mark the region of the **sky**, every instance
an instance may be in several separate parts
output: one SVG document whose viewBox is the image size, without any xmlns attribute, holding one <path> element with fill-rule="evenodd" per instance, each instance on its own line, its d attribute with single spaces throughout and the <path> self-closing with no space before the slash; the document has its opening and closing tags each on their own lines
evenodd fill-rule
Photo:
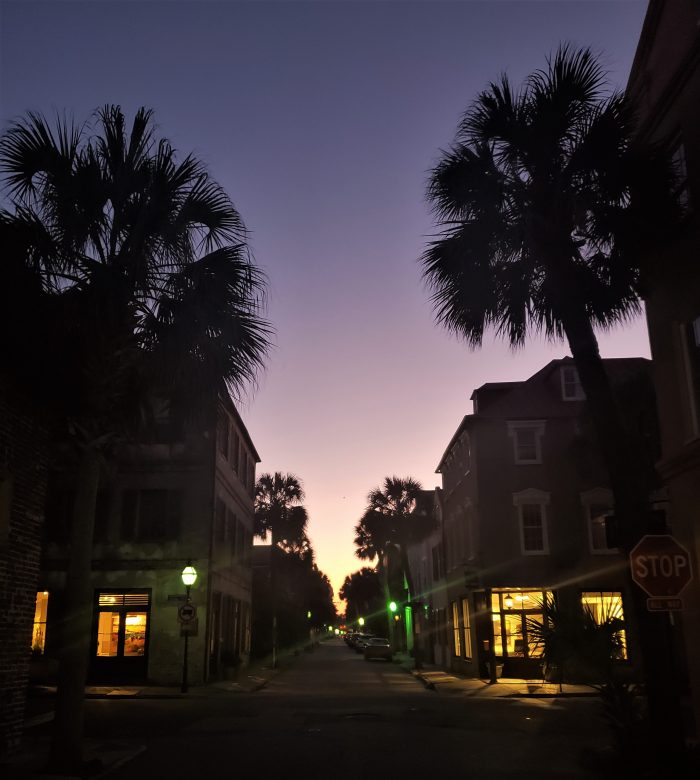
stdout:
<svg viewBox="0 0 700 780">
<path fill-rule="evenodd" d="M 294 472 L 303 482 L 317 562 L 338 592 L 345 576 L 365 565 L 354 556 L 353 528 L 364 511 L 367 493 L 387 476 L 412 476 L 429 489 L 441 483 L 435 469 L 462 416 L 471 411 L 470 392 L 485 382 L 524 380 L 552 359 L 568 354 L 567 345 L 533 338 L 518 353 L 490 337 L 474 352 L 435 324 L 418 262 L 434 228 L 424 195 L 428 172 L 453 138 L 459 118 L 479 91 L 504 71 L 517 84 L 564 41 L 597 51 L 616 88 L 625 85 L 646 8 L 646 0 L 515 0 L 418 0 L 284 2 L 221 0 L 90 0 L 0 0 L 0 127 L 30 110 L 69 113 L 82 120 L 105 103 L 119 103 L 130 116 L 141 105 L 153 108 L 159 131 L 184 153 L 194 151 L 229 193 L 250 230 L 253 255 L 270 280 L 267 315 L 277 331 L 267 368 L 239 406 L 262 461 L 257 472 Z M 643 319 L 599 337 L 603 357 L 650 356 L 646 327 Z"/>
</svg>

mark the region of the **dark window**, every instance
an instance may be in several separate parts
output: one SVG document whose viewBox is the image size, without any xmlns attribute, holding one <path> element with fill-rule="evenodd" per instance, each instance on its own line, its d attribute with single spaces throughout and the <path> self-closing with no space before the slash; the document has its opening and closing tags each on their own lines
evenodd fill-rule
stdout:
<svg viewBox="0 0 700 780">
<path fill-rule="evenodd" d="M 225 411 L 219 409 L 219 413 L 217 425 L 217 443 L 219 451 L 227 460 L 229 457 L 229 422 L 228 417 Z"/>
<path fill-rule="evenodd" d="M 234 430 L 232 434 L 231 450 L 232 460 L 232 465 L 235 471 L 238 472 L 240 463 L 240 440 L 237 432 Z"/>
<path fill-rule="evenodd" d="M 225 542 L 226 534 L 226 507 L 224 501 L 218 497 L 216 500 L 215 516 L 214 521 L 215 522 L 214 535 L 215 542 L 222 544 Z"/>
<path fill-rule="evenodd" d="M 179 537 L 181 521 L 182 499 L 181 491 L 153 489 L 151 490 L 125 491 L 122 501 L 122 539 L 134 541 L 149 542 L 172 541 Z"/>
<path fill-rule="evenodd" d="M 47 541 L 59 543 L 68 542 L 75 496 L 75 492 L 71 489 L 55 485 L 50 485 L 47 494 L 45 510 L 45 518 L 44 531 Z"/>
<path fill-rule="evenodd" d="M 432 575 L 433 581 L 438 581 L 441 577 L 440 554 L 440 549 L 439 545 L 435 545 L 432 549 Z"/>
</svg>

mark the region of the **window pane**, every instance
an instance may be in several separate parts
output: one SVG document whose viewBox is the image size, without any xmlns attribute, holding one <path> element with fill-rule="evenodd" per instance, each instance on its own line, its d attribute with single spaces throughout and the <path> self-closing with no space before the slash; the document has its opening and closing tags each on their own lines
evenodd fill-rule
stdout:
<svg viewBox="0 0 700 780">
<path fill-rule="evenodd" d="M 527 643 L 528 657 L 542 657 L 544 649 L 542 645 L 531 639 L 528 631 Z M 528 613 L 527 619 L 536 621 L 540 624 L 544 622 L 544 617 L 542 613 Z"/>
<path fill-rule="evenodd" d="M 530 428 L 521 428 L 516 430 L 517 460 L 537 460 L 536 434 L 534 429 Z"/>
<path fill-rule="evenodd" d="M 502 628 L 502 623 L 500 614 L 494 613 L 493 618 L 494 646 L 494 654 L 497 656 L 503 656 Z"/>
<path fill-rule="evenodd" d="M 581 594 L 583 607 L 589 610 L 596 623 L 600 624 L 607 620 L 614 619 L 619 620 L 624 626 L 624 615 L 622 599 L 622 594 L 619 592 L 585 592 Z M 620 659 L 627 659 L 626 638 L 626 631 L 621 627 L 619 632 L 620 648 L 618 655 Z"/>
<path fill-rule="evenodd" d="M 459 620 L 459 615 L 457 602 L 452 602 L 451 606 L 453 627 L 454 649 L 454 654 L 461 657 L 462 653 Z"/>
<path fill-rule="evenodd" d="M 470 612 L 468 599 L 462 599 L 462 616 L 463 620 L 464 642 L 465 654 L 466 658 L 472 658 L 472 648 L 470 624 Z"/>
<path fill-rule="evenodd" d="M 530 504 L 526 504 L 521 507 L 523 531 L 523 547 L 525 551 L 540 551 L 544 550 L 544 533 L 542 517 L 542 509 L 540 505 Z"/>
<path fill-rule="evenodd" d="M 117 657 L 119 628 L 120 622 L 120 612 L 99 612 L 98 625 L 97 650 L 96 655 L 102 657 Z"/>
<path fill-rule="evenodd" d="M 519 614 L 504 614 L 502 617 L 504 621 L 507 654 L 514 656 L 524 656 L 525 650 L 522 629 L 522 616 Z"/>
<path fill-rule="evenodd" d="M 49 595 L 47 591 L 37 593 L 32 639 L 32 651 L 36 654 L 43 654 L 45 647 L 45 636 L 46 628 L 48 599 Z"/>
<path fill-rule="evenodd" d="M 142 656 L 145 652 L 145 644 L 147 621 L 147 613 L 127 612 L 125 620 L 125 631 L 124 656 Z"/>
</svg>

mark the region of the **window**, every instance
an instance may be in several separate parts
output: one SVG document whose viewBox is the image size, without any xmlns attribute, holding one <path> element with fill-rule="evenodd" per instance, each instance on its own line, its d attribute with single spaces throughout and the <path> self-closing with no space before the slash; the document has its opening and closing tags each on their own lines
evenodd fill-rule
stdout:
<svg viewBox="0 0 700 780">
<path fill-rule="evenodd" d="M 150 592 L 135 592 L 121 593 L 99 592 L 97 596 L 97 622 L 95 655 L 102 658 L 117 657 L 143 657 L 146 653 L 150 600 Z"/>
<path fill-rule="evenodd" d="M 541 440 L 544 433 L 544 421 L 534 421 L 530 422 L 508 422 L 508 428 L 509 436 L 513 439 L 515 463 L 519 465 L 524 464 L 538 464 L 542 462 L 541 451 Z"/>
<path fill-rule="evenodd" d="M 458 605 L 456 601 L 451 603 L 454 649 L 454 655 L 458 657 L 462 657 L 461 638 L 460 633 Z"/>
<path fill-rule="evenodd" d="M 220 408 L 217 423 L 217 443 L 219 452 L 228 460 L 229 454 L 229 421 L 227 413 Z"/>
<path fill-rule="evenodd" d="M 543 622 L 542 605 L 553 598 L 552 591 L 528 591 L 517 589 L 492 592 L 491 601 L 494 641 L 494 655 L 498 657 L 541 657 L 543 649 L 529 633 L 528 621 Z"/>
<path fill-rule="evenodd" d="M 689 411 L 689 426 L 691 437 L 700 436 L 700 316 L 692 321 L 681 325 L 681 337 L 684 359 Z"/>
<path fill-rule="evenodd" d="M 231 463 L 233 468 L 237 473 L 239 472 L 240 458 L 240 438 L 236 430 L 232 431 L 231 444 Z"/>
<path fill-rule="evenodd" d="M 585 519 L 588 528 L 589 548 L 593 554 L 605 554 L 619 552 L 613 544 L 609 544 L 614 536 L 609 524 L 613 514 L 613 495 L 611 490 L 606 488 L 595 488 L 581 494 L 581 501 Z"/>
<path fill-rule="evenodd" d="M 440 546 L 439 544 L 432 547 L 432 578 L 434 582 L 440 581 L 441 576 L 440 553 Z"/>
<path fill-rule="evenodd" d="M 36 593 L 36 602 L 32 636 L 32 643 L 31 648 L 34 655 L 42 655 L 45 650 L 45 645 L 48 603 L 49 595 L 48 591 L 44 591 Z"/>
<path fill-rule="evenodd" d="M 514 495 L 514 505 L 517 509 L 520 531 L 521 552 L 525 555 L 534 555 L 547 554 L 549 550 L 549 545 L 546 515 L 546 507 L 549 503 L 549 494 L 538 490 L 530 489 Z"/>
<path fill-rule="evenodd" d="M 672 163 L 674 168 L 675 178 L 675 185 L 673 188 L 673 194 L 677 197 L 677 201 L 683 210 L 687 210 L 690 204 L 689 183 L 686 156 L 685 147 L 679 137 L 672 152 Z"/>
<path fill-rule="evenodd" d="M 472 658 L 471 624 L 470 617 L 469 600 L 465 598 L 466 599 L 462 599 L 462 616 L 464 639 L 465 656 L 468 660 Z"/>
<path fill-rule="evenodd" d="M 154 542 L 173 541 L 179 539 L 182 510 L 182 500 L 181 491 L 160 489 L 149 490 L 126 490 L 122 498 L 122 513 L 121 536 L 122 540 L 145 542 Z"/>
<path fill-rule="evenodd" d="M 585 395 L 581 385 L 577 369 L 573 366 L 563 366 L 560 372 L 561 378 L 562 396 L 563 400 L 570 401 L 576 401 L 585 400 Z"/>
<path fill-rule="evenodd" d="M 595 592 L 583 592 L 581 598 L 583 607 L 589 612 L 598 625 L 610 620 L 619 621 L 619 630 L 617 634 L 619 644 L 615 657 L 620 660 L 627 659 L 626 632 L 624 626 L 624 612 L 621 592 Z"/>
</svg>

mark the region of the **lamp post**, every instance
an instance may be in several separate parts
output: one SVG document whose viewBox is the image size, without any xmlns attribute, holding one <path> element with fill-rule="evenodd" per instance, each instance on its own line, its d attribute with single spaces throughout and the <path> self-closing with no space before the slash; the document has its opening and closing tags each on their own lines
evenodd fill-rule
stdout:
<svg viewBox="0 0 700 780">
<path fill-rule="evenodd" d="M 186 588 L 186 604 L 190 604 L 190 591 L 197 578 L 197 571 L 189 560 L 181 574 L 182 581 Z M 181 693 L 188 693 L 188 645 L 189 631 L 187 627 L 184 631 L 184 648 L 182 678 Z"/>
</svg>

